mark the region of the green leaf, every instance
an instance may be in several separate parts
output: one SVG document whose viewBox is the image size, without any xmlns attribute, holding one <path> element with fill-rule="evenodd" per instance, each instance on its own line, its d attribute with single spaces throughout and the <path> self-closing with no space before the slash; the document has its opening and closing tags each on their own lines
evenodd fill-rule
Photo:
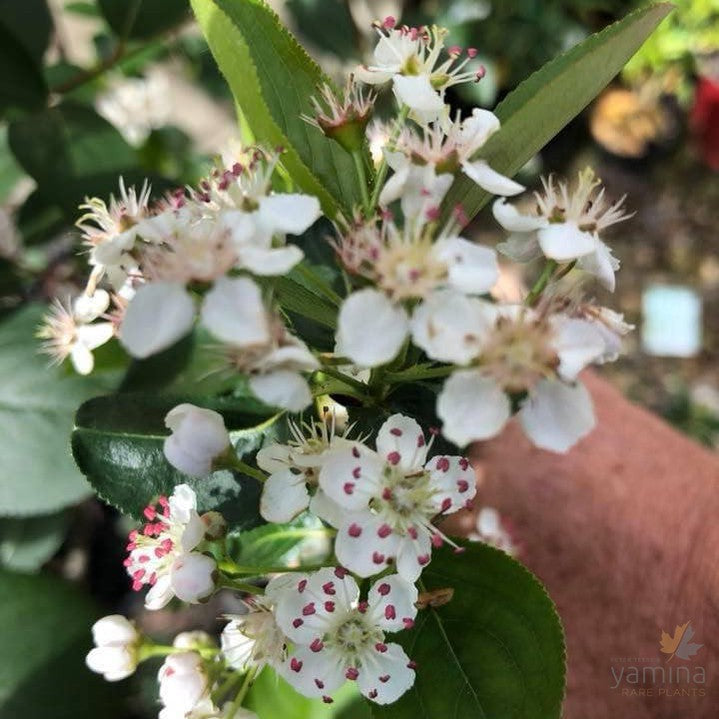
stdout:
<svg viewBox="0 0 719 719">
<path fill-rule="evenodd" d="M 397 702 L 387 707 L 372 706 L 373 719 L 494 719 L 559 719 L 564 691 L 565 669 L 565 649 L 562 628 L 554 606 L 541 584 L 526 568 L 502 552 L 483 544 L 466 544 L 466 553 L 457 556 L 448 548 L 437 551 L 422 577 L 427 591 L 454 588 L 454 598 L 444 606 L 420 611 L 413 630 L 397 634 L 396 638 L 418 666 L 414 687 Z"/>
<path fill-rule="evenodd" d="M 0 387 L 0 424 L 3 428 L 0 439 L 0 515 L 23 516 L 53 512 L 78 501 L 90 494 L 90 488 L 75 467 L 70 454 L 69 442 L 73 416 L 78 406 L 89 397 L 110 390 L 119 377 L 112 373 L 101 373 L 88 377 L 72 376 L 66 368 L 49 367 L 47 356 L 39 354 L 39 343 L 34 336 L 45 310 L 43 306 L 33 305 L 15 313 L 0 324 L 0 374 L 4 379 Z"/>
<path fill-rule="evenodd" d="M 288 684 L 268 667 L 266 667 L 251 688 L 244 705 L 257 713 L 260 719 L 370 719 L 369 707 L 358 699 L 359 694 L 354 683 L 348 682 L 338 691 L 333 694 L 334 704 L 324 704 L 321 699 L 309 699 L 300 695 Z"/>
<path fill-rule="evenodd" d="M 29 572 L 36 571 L 57 552 L 65 537 L 69 518 L 65 512 L 27 518 L 0 518 L 0 565 L 13 570 Z"/>
<path fill-rule="evenodd" d="M 0 624 L 3 628 L 3 640 L 0 644 L 0 719 L 88 719 L 92 717 L 115 717 L 123 715 L 122 690 L 91 673 L 85 666 L 84 658 L 91 645 L 90 627 L 99 615 L 85 596 L 68 584 L 52 577 L 25 575 L 0 570 Z"/>
<path fill-rule="evenodd" d="M 78 411 L 72 441 L 73 454 L 78 465 L 100 497 L 124 512 L 139 518 L 144 507 L 157 496 L 170 494 L 176 484 L 187 483 L 197 492 L 199 511 L 220 511 L 231 526 L 246 529 L 262 523 L 258 513 L 260 486 L 256 480 L 238 472 L 216 471 L 203 478 L 189 477 L 173 468 L 163 456 L 163 441 L 170 433 L 164 425 L 164 418 L 169 410 L 183 401 L 216 410 L 222 414 L 239 455 L 248 458 L 278 431 L 277 416 L 264 406 L 249 398 L 215 398 L 126 393 L 89 400 Z"/>
<path fill-rule="evenodd" d="M 4 126 L 0 128 L 0 203 L 5 204 L 7 198 L 24 174 L 11 153 L 7 141 L 7 128 Z"/>
<path fill-rule="evenodd" d="M 287 8 L 292 15 L 297 29 L 302 37 L 307 40 L 320 50 L 332 53 L 344 59 L 348 59 L 356 52 L 355 41 L 356 29 L 347 3 L 342 0 L 289 0 L 286 4 Z M 332 32 L 327 32 L 327 28 L 331 28 Z"/>
<path fill-rule="evenodd" d="M 0 115 L 10 108 L 16 108 L 32 111 L 44 106 L 47 96 L 47 89 L 42 73 L 27 50 L 13 34 L 4 26 L 0 24 L 0 66 L 3 70 L 0 74 Z"/>
<path fill-rule="evenodd" d="M 185 21 L 189 16 L 189 7 L 188 0 L 98 0 L 99 8 L 109 25 L 116 34 L 122 38 L 145 39 L 166 31 Z"/>
<path fill-rule="evenodd" d="M 0 0 L 0 23 L 23 47 L 28 53 L 37 67 L 41 66 L 44 54 L 48 47 L 53 28 L 53 21 L 46 0 Z"/>
<path fill-rule="evenodd" d="M 48 202 L 60 206 L 73 219 L 77 213 L 77 207 L 86 195 L 105 197 L 117 192 L 119 177 L 123 175 L 128 185 L 141 181 L 136 153 L 113 126 L 88 107 L 70 103 L 65 104 L 15 121 L 9 127 L 9 144 L 18 162 L 38 184 L 38 194 Z"/>
<path fill-rule="evenodd" d="M 487 143 L 478 156 L 487 160 L 493 169 L 508 176 L 513 175 L 569 122 L 589 104 L 620 70 L 672 8 L 667 2 L 642 8 L 587 39 L 567 52 L 548 63 L 522 83 L 494 109 L 503 126 Z M 445 201 L 445 208 L 461 205 L 470 219 L 491 199 L 491 194 L 486 192 L 463 175 L 456 179 Z"/>
<path fill-rule="evenodd" d="M 340 207 L 347 210 L 361 201 L 358 181 L 351 156 L 338 145 L 301 119 L 302 114 L 313 114 L 310 97 L 317 94 L 317 86 L 328 80 L 294 38 L 280 23 L 275 13 L 262 0 L 192 0 L 192 6 L 214 56 L 258 142 L 286 148 L 281 160 L 297 185 L 305 191 L 318 197 L 326 214 L 332 218 Z"/>
</svg>

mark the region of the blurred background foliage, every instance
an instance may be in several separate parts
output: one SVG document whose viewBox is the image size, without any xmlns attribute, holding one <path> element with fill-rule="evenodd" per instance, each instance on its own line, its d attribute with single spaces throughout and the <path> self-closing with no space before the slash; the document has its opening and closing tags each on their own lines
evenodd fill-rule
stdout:
<svg viewBox="0 0 719 719">
<path fill-rule="evenodd" d="M 68 440 L 74 411 L 83 399 L 116 388 L 128 362 L 112 343 L 97 354 L 97 373 L 90 378 L 73 377 L 66 367 L 49 369 L 33 336 L 47 301 L 77 293 L 87 265 L 73 225 L 84 197 L 116 194 L 119 175 L 129 184 L 150 178 L 154 196 L 199 179 L 216 151 L 238 132 L 230 94 L 191 18 L 187 0 L 0 0 L 0 414 L 4 431 L 0 439 L 0 612 L 3 627 L 23 626 L 0 644 L 0 719 L 20 717 L 18 695 L 24 718 L 98 715 L 142 718 L 156 715 L 152 670 L 144 670 L 122 697 L 78 668 L 88 645 L 91 616 L 116 610 L 142 615 L 121 566 L 123 520 L 95 499 L 69 457 Z M 719 239 L 716 208 L 719 204 L 719 0 L 678 0 L 675 10 L 604 94 L 521 171 L 523 181 L 534 187 L 541 172 L 573 173 L 588 163 L 596 166 L 614 198 L 627 192 L 635 218 L 617 228 L 610 240 L 624 266 L 615 303 L 640 330 L 629 337 L 626 357 L 603 372 L 626 393 L 709 447 L 719 444 Z M 490 108 L 542 64 L 636 7 L 638 2 L 614 0 L 276 0 L 272 4 L 331 75 L 339 76 L 370 52 L 375 40 L 370 21 L 392 13 L 411 25 L 436 21 L 451 28 L 450 42 L 477 48 L 488 73 L 483 81 L 451 97 L 459 111 L 476 104 Z M 233 608 L 224 597 L 205 607 L 141 617 L 147 629 L 165 637 L 189 626 L 217 630 L 214 617 Z M 483 212 L 470 232 L 486 243 L 500 239 L 490 213 Z M 670 292 L 681 287 L 695 299 L 688 315 Z M 27 693 L 39 673 L 53 671 L 52 687 Z M 285 717 L 287 704 L 278 685 L 277 705 L 261 718 Z M 510 294 L 530 278 L 506 275 L 502 285 Z M 44 617 L 31 639 L 22 616 Z M 329 709 L 306 706 L 306 719 L 328 716 Z M 15 660 L 30 644 L 34 650 L 25 662 Z M 343 716 L 359 719 L 362 715 L 350 705 Z M 53 656 L 42 653 L 52 635 Z M 32 575 L 44 567 L 54 576 Z"/>
</svg>

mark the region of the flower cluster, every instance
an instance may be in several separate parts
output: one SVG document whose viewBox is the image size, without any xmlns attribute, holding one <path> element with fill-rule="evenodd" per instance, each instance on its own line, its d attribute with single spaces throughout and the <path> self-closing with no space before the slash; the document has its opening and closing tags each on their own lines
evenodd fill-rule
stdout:
<svg viewBox="0 0 719 719">
<path fill-rule="evenodd" d="M 187 603 L 205 602 L 221 587 L 242 593 L 242 610 L 227 617 L 219 642 L 199 633 L 180 635 L 170 647 L 155 645 L 127 620 L 110 616 L 96 625 L 88 666 L 113 681 L 127 677 L 147 656 L 166 656 L 159 674 L 161 719 L 254 717 L 242 704 L 255 675 L 268 666 L 304 695 L 329 701 L 343 682 L 353 681 L 368 700 L 385 705 L 398 699 L 415 681 L 415 664 L 389 635 L 410 631 L 422 606 L 416 583 L 443 544 L 464 551 L 439 528 L 446 516 L 474 507 L 476 477 L 468 460 L 443 440 L 459 447 L 497 435 L 514 415 L 535 446 L 565 453 L 595 425 L 590 396 L 578 378 L 585 366 L 614 360 L 630 327 L 617 312 L 586 300 L 569 273 L 583 271 L 613 290 L 618 263 L 605 241 L 605 229 L 625 219 L 623 199 L 611 204 L 591 170 L 583 171 L 574 184 L 547 178 L 531 207 L 506 201 L 525 189 L 490 165 L 485 147 L 501 126 L 494 113 L 477 108 L 465 117 L 451 113 L 444 94 L 450 86 L 482 79 L 474 48 L 445 47 L 446 30 L 436 27 L 409 28 L 389 17 L 376 25 L 380 37 L 371 63 L 356 68 L 341 95 L 325 84 L 307 104 L 308 130 L 352 155 L 363 200 L 330 216 L 325 233 L 337 263 L 318 268 L 305 257 L 298 240 L 322 215 L 319 199 L 289 188 L 281 151 L 259 146 L 228 149 L 204 181 L 151 203 L 149 187 L 120 189 L 119 198 L 87 200 L 78 226 L 89 249 L 90 277 L 82 295 L 69 305 L 58 305 L 42 330 L 47 350 L 59 361 L 69 356 L 80 373 L 93 369 L 92 350 L 114 336 L 134 359 L 165 351 L 199 325 L 212 337 L 211 370 L 223 373 L 223 392 L 239 403 L 249 394 L 271 408 L 267 423 L 241 436 L 230 432 L 211 401 L 175 406 L 165 417 L 164 457 L 186 480 L 167 470 L 171 496 L 157 498 L 144 510 L 145 524 L 130 534 L 125 565 L 134 590 L 147 589 L 145 608 L 156 611 L 174 598 Z M 312 522 L 333 549 L 313 566 L 250 566 L 233 555 L 237 531 L 216 511 L 200 512 L 195 491 L 215 470 L 232 470 L 240 481 L 261 482 L 256 520 L 276 524 Z M 473 242 L 463 208 L 450 206 L 451 187 L 460 178 L 495 196 L 494 217 L 510 236 L 495 248 Z M 541 261 L 534 286 L 512 303 L 491 296 L 501 272 L 498 252 L 515 262 Z M 394 117 L 375 127 L 386 140 L 373 171 L 365 151 L 367 130 L 381 86 L 391 83 L 396 102 Z M 478 517 L 477 538 L 512 553 L 518 549 L 497 514 L 487 508 Z M 419 381 L 435 400 L 424 430 L 410 414 L 405 385 Z M 320 418 L 279 417 L 315 408 Z"/>
</svg>

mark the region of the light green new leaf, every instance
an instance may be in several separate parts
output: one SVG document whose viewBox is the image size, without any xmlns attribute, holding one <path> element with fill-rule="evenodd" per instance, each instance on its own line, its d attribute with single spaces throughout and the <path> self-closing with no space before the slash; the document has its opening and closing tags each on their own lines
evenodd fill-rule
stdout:
<svg viewBox="0 0 719 719">
<path fill-rule="evenodd" d="M 317 87 L 327 80 L 320 68 L 282 25 L 274 12 L 261 0 L 192 0 L 192 6 L 218 65 L 257 141 L 285 148 L 281 161 L 301 190 L 319 197 L 326 215 L 333 217 L 338 209 L 347 209 L 360 202 L 359 186 L 351 156 L 338 145 L 301 119 L 302 114 L 313 115 L 310 97 L 317 94 Z"/>
<path fill-rule="evenodd" d="M 477 156 L 487 160 L 493 169 L 511 177 L 567 124 L 589 104 L 620 70 L 672 8 L 668 2 L 642 8 L 587 39 L 564 54 L 552 60 L 522 83 L 497 106 L 495 111 L 503 126 L 487 143 Z M 492 196 L 463 175 L 456 179 L 445 201 L 445 208 L 452 208 L 459 204 L 471 220 Z"/>
<path fill-rule="evenodd" d="M 0 436 L 0 515 L 23 516 L 53 512 L 78 501 L 91 493 L 91 489 L 73 463 L 70 453 L 69 441 L 74 413 L 79 405 L 91 396 L 110 391 L 119 378 L 119 373 L 100 372 L 88 378 L 75 375 L 66 367 L 49 367 L 49 357 L 39 353 L 40 343 L 34 336 L 45 310 L 43 306 L 33 305 L 13 314 L 0 325 L 0 420 L 3 430 Z"/>
<path fill-rule="evenodd" d="M 418 664 L 414 687 L 397 702 L 386 707 L 372 706 L 373 719 L 559 719 L 564 691 L 565 669 L 565 649 L 562 629 L 553 604 L 540 583 L 526 568 L 502 552 L 483 544 L 465 544 L 465 554 L 456 555 L 448 548 L 437 551 L 422 577 L 426 591 L 454 588 L 454 598 L 442 606 L 420 610 L 413 630 L 399 633 L 391 639 L 403 645 L 409 657 Z"/>
<path fill-rule="evenodd" d="M 250 528 L 262 523 L 259 513 L 260 486 L 257 480 L 237 472 L 222 470 L 200 478 L 186 476 L 168 464 L 163 452 L 163 444 L 170 431 L 164 426 L 164 418 L 169 410 L 184 401 L 221 412 L 239 454 L 248 457 L 276 434 L 278 423 L 272 410 L 249 398 L 220 398 L 152 395 L 129 392 L 112 396 L 98 397 L 87 402 L 79 409 L 72 438 L 72 450 L 77 463 L 100 497 L 126 513 L 139 517 L 144 507 L 159 495 L 169 495 L 175 486 L 182 483 L 190 484 L 197 494 L 199 511 L 220 511 L 232 527 Z"/>
<path fill-rule="evenodd" d="M 86 669 L 84 658 L 92 643 L 90 628 L 99 613 L 83 594 L 67 583 L 53 577 L 19 574 L 0 570 L 0 625 L 3 629 L 0 645 L 0 719 L 87 719 L 100 716 L 109 719 L 123 715 L 123 689 L 109 683 Z"/>
</svg>

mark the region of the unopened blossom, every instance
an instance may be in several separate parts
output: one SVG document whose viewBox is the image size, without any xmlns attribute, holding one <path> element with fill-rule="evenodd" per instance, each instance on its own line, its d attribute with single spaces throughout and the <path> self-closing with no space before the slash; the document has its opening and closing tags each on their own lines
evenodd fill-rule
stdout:
<svg viewBox="0 0 719 719">
<path fill-rule="evenodd" d="M 522 213 L 513 206 L 500 199 L 493 204 L 494 217 L 511 234 L 507 241 L 499 245 L 499 250 L 515 261 L 527 261 L 543 255 L 558 262 L 576 262 L 579 268 L 596 276 L 606 288 L 613 292 L 615 285 L 615 274 L 620 264 L 600 236 L 605 229 L 630 217 L 623 209 L 624 197 L 612 204 L 607 201 L 600 181 L 588 167 L 579 174 L 576 184 L 571 188 L 566 182 L 555 182 L 552 177 L 542 179 L 544 192 L 535 194 L 536 206 L 530 213 Z"/>
<path fill-rule="evenodd" d="M 347 269 L 372 281 L 375 286 L 352 293 L 344 300 L 338 316 L 337 351 L 361 367 L 374 367 L 392 361 L 412 331 L 412 322 L 404 301 L 421 300 L 413 312 L 420 312 L 425 302 L 431 302 L 434 294 L 446 288 L 451 288 L 461 293 L 473 295 L 488 292 L 497 280 L 499 273 L 496 255 L 493 249 L 471 242 L 460 236 L 458 223 L 453 220 L 436 236 L 431 225 L 405 225 L 400 229 L 392 220 L 385 220 L 377 227 L 356 222 L 351 223 L 335 243 L 336 250 Z"/>
<path fill-rule="evenodd" d="M 393 147 L 385 151 L 386 158 L 394 173 L 383 187 L 378 201 L 385 206 L 400 198 L 403 214 L 407 217 L 426 217 L 430 213 L 437 211 L 456 175 L 461 171 L 481 188 L 491 193 L 506 196 L 516 194 L 525 190 L 523 186 L 493 170 L 485 160 L 473 158 L 491 136 L 500 129 L 500 121 L 491 111 L 475 108 L 470 116 L 463 120 L 458 118 L 443 124 L 436 123 L 419 131 L 406 127 Z"/>
<path fill-rule="evenodd" d="M 397 575 L 382 577 L 370 587 L 366 600 L 360 601 L 359 587 L 343 568 L 325 568 L 308 575 L 293 575 L 295 581 L 282 592 L 277 602 L 276 612 L 277 622 L 295 647 L 280 670 L 285 679 L 300 693 L 309 697 L 323 697 L 327 702 L 331 701 L 330 695 L 348 680 L 356 681 L 360 692 L 367 698 L 379 704 L 387 704 L 395 701 L 413 685 L 415 678 L 414 666 L 400 645 L 386 642 L 384 635 L 412 627 L 416 616 L 417 589 Z"/>
<path fill-rule="evenodd" d="M 563 453 L 592 429 L 595 423 L 591 400 L 585 388 L 577 380 L 578 373 L 590 363 L 599 359 L 605 352 L 605 339 L 592 322 L 551 312 L 538 313 L 527 308 L 507 306 L 494 311 L 494 319 L 488 306 L 478 306 L 468 307 L 465 317 L 456 317 L 445 337 L 456 343 L 458 356 L 466 352 L 464 367 L 456 370 L 446 381 L 437 401 L 437 414 L 443 421 L 442 433 L 454 443 L 463 446 L 474 440 L 486 439 L 499 433 L 512 414 L 511 396 L 527 393 L 519 412 L 519 419 L 527 435 L 537 446 Z M 438 306 L 434 315 L 427 313 L 426 324 L 438 326 L 445 317 L 442 307 Z M 475 357 L 468 351 L 463 325 L 474 338 Z M 431 354 L 432 344 L 428 343 L 423 346 Z"/>
<path fill-rule="evenodd" d="M 310 388 L 303 374 L 319 369 L 319 363 L 304 342 L 290 334 L 279 316 L 266 306 L 259 286 L 249 278 L 221 278 L 206 296 L 201 313 L 201 321 L 212 334 L 223 342 L 223 352 L 228 365 L 235 370 L 248 375 L 250 390 L 266 404 L 297 412 L 308 406 L 312 399 Z"/>
<path fill-rule="evenodd" d="M 503 551 L 511 556 L 515 555 L 517 551 L 513 538 L 503 518 L 495 508 L 485 506 L 478 512 L 475 525 L 476 532 L 469 536 L 472 539 L 483 542 Z"/>
<path fill-rule="evenodd" d="M 111 615 L 102 618 L 95 623 L 92 628 L 93 639 L 95 646 L 88 654 L 86 658 L 86 664 L 92 671 L 103 675 L 107 681 L 118 681 L 127 677 L 134 673 L 138 663 L 138 652 L 141 638 L 136 629 L 134 624 L 121 615 Z"/>
<path fill-rule="evenodd" d="M 76 223 L 81 232 L 84 243 L 90 247 L 90 264 L 94 267 L 95 281 L 106 274 L 113 288 L 118 289 L 123 285 L 127 277 L 128 268 L 133 266 L 134 262 L 130 254 L 138 236 L 138 225 L 149 213 L 148 205 L 151 189 L 146 181 L 138 192 L 134 187 L 127 188 L 120 177 L 120 192 L 117 198 L 112 194 L 108 205 L 100 198 L 85 198 L 85 203 L 79 206 L 85 212 Z"/>
<path fill-rule="evenodd" d="M 173 408 L 165 417 L 165 424 L 173 433 L 164 440 L 163 449 L 166 459 L 178 470 L 192 476 L 205 476 L 212 470 L 213 462 L 230 448 L 230 439 L 221 414 L 211 410 L 184 403 Z"/>
<path fill-rule="evenodd" d="M 260 669 L 267 664 L 278 669 L 286 657 L 286 637 L 277 623 L 274 611 L 276 603 L 294 575 L 281 575 L 270 580 L 265 590 L 265 594 L 252 597 L 245 601 L 247 610 L 245 614 L 228 616 L 229 621 L 221 635 L 221 643 L 222 653 L 229 666 L 240 671 L 246 671 L 253 666 Z"/>
<path fill-rule="evenodd" d="M 470 505 L 476 491 L 474 472 L 465 457 L 439 455 L 427 460 L 429 446 L 419 425 L 411 418 L 395 413 L 382 425 L 378 433 L 375 451 L 358 442 L 331 450 L 323 463 L 319 478 L 320 488 L 344 511 L 336 525 L 338 530 L 335 545 L 336 556 L 343 565 L 361 577 L 367 577 L 385 570 L 387 566 L 396 565 L 397 572 L 408 581 L 415 581 L 431 558 L 432 547 L 441 545 L 446 538 L 434 524 L 435 520 Z"/>
<path fill-rule="evenodd" d="M 313 503 L 320 506 L 320 515 L 326 510 L 327 501 L 325 497 L 316 497 L 321 491 L 318 487 L 319 472 L 328 450 L 348 441 L 343 437 L 335 434 L 334 417 L 329 421 L 322 421 L 300 426 L 289 421 L 291 437 L 287 444 L 273 443 L 259 450 L 256 457 L 256 462 L 269 476 L 263 485 L 260 503 L 260 515 L 269 522 L 283 523 L 291 520 Z"/>
<path fill-rule="evenodd" d="M 159 715 L 160 719 L 179 719 L 190 715 L 195 710 L 212 708 L 209 695 L 211 688 L 202 657 L 197 652 L 189 651 L 168 655 L 158 673 L 159 693 L 163 708 Z"/>
<path fill-rule="evenodd" d="M 69 357 L 74 368 L 79 374 L 86 375 L 91 373 L 94 367 L 93 351 L 110 340 L 114 334 L 114 326 L 110 321 L 93 322 L 99 317 L 104 314 L 109 305 L 109 295 L 103 290 L 96 290 L 92 296 L 81 295 L 70 304 L 55 300 L 38 331 L 37 336 L 44 340 L 42 351 L 51 356 L 53 363 L 59 364 Z"/>
<path fill-rule="evenodd" d="M 127 548 L 129 555 L 124 564 L 133 582 L 133 589 L 138 591 L 148 584 L 150 588 L 145 598 L 146 609 L 154 610 L 162 608 L 175 596 L 188 603 L 197 603 L 212 593 L 215 588 L 216 563 L 212 558 L 195 550 L 204 537 L 206 527 L 197 513 L 195 492 L 187 484 L 177 485 L 169 498 L 160 497 L 156 505 L 150 505 L 142 512 L 148 521 L 140 530 L 134 530 L 130 533 Z"/>
<path fill-rule="evenodd" d="M 208 633 L 201 630 L 190 630 L 176 635 L 173 641 L 173 647 L 178 649 L 189 650 L 196 650 L 202 648 L 212 648 L 216 647 L 215 641 Z"/>
<path fill-rule="evenodd" d="M 355 68 L 355 79 L 368 84 L 377 85 L 392 81 L 395 95 L 400 103 L 410 108 L 414 119 L 423 124 L 437 120 L 445 113 L 444 94 L 447 88 L 460 83 L 478 81 L 484 76 L 484 69 L 467 70 L 466 66 L 478 53 L 473 47 L 465 52 L 456 45 L 445 49 L 445 40 L 449 30 L 437 26 L 423 27 L 397 27 L 394 17 L 387 17 L 383 22 L 375 25 L 380 37 L 374 51 L 373 63 Z"/>
</svg>

